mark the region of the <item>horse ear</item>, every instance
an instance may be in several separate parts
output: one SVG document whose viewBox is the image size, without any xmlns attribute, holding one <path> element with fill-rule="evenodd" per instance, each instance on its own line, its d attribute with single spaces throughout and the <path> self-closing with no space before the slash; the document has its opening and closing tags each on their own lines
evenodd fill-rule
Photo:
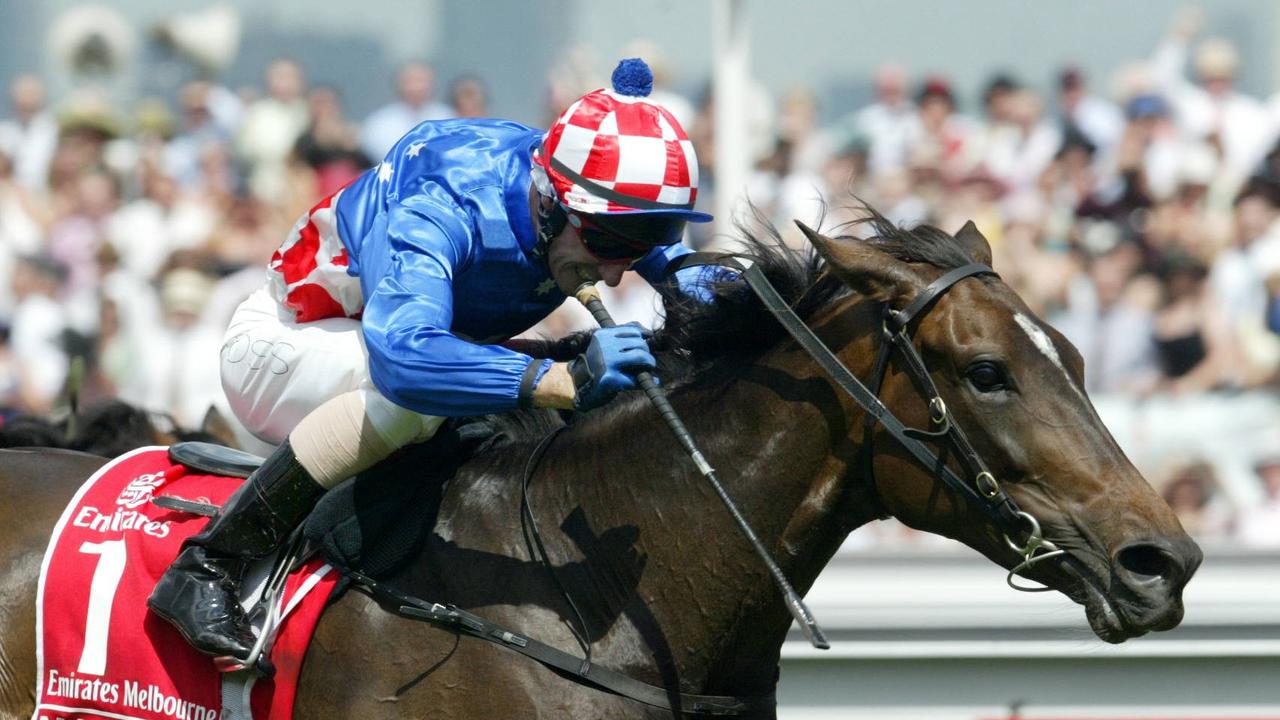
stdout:
<svg viewBox="0 0 1280 720">
<path fill-rule="evenodd" d="M 992 251 L 987 240 L 978 229 L 973 221 L 969 220 L 954 236 L 965 247 L 976 262 L 990 266 L 992 262 Z"/>
<path fill-rule="evenodd" d="M 821 234 L 796 219 L 796 224 L 834 273 L 851 288 L 863 296 L 884 301 L 889 301 L 917 292 L 921 283 L 916 274 L 904 263 L 864 242 L 833 239 Z"/>
</svg>

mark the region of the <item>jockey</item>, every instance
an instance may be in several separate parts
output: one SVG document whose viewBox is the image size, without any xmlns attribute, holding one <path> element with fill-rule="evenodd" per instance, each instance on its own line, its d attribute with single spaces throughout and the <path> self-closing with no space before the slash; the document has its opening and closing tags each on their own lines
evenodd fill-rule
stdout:
<svg viewBox="0 0 1280 720">
<path fill-rule="evenodd" d="M 643 60 L 627 59 L 613 72 L 613 89 L 591 91 L 571 104 L 547 133 L 500 119 L 427 121 L 406 134 L 380 163 L 303 215 L 269 263 L 269 282 L 237 308 L 221 350 L 222 381 L 233 411 L 255 435 L 279 445 L 201 533 L 189 539 L 148 600 L 149 607 L 204 653 L 243 661 L 255 640 L 236 595 L 247 563 L 276 549 L 329 489 L 409 444 L 429 439 L 447 416 L 477 415 L 533 407 L 590 409 L 635 386 L 635 375 L 656 365 L 637 325 L 597 330 L 584 354 L 568 364 L 535 359 L 498 344 L 546 317 L 585 280 L 617 285 L 627 268 L 658 282 L 669 260 L 689 251 L 679 245 L 686 221 L 707 222 L 711 216 L 692 210 L 697 192 L 697 157 L 684 131 L 669 111 L 646 99 L 653 78 Z M 692 267 L 676 276 L 684 292 L 702 298 L 706 292 Z"/>
</svg>

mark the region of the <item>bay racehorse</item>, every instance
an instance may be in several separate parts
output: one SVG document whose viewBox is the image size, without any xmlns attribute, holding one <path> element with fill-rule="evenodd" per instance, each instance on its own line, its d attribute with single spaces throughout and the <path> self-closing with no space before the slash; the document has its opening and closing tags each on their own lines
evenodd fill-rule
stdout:
<svg viewBox="0 0 1280 720">
<path fill-rule="evenodd" d="M 570 652 L 578 650 L 571 627 L 582 627 L 597 664 L 678 693 L 760 696 L 771 693 L 790 616 L 763 566 L 646 399 L 637 393 L 572 419 L 531 470 L 528 497 L 560 584 L 578 605 L 575 612 L 533 555 L 521 527 L 520 478 L 533 449 L 562 419 L 552 412 L 528 412 L 492 419 L 503 432 L 444 485 L 426 549 L 393 580 L 418 597 L 451 603 Z M 1021 510 L 1038 520 L 1046 538 L 1064 551 L 1022 571 L 1081 604 L 1096 635 L 1110 643 L 1177 626 L 1183 615 L 1182 590 L 1202 558 L 1172 512 L 1121 452 L 1085 395 L 1081 357 L 1060 334 L 1036 318 L 1013 290 L 989 273 L 956 280 L 904 328 L 928 373 L 916 378 L 901 353 L 890 354 L 877 394 L 896 417 L 912 428 L 931 428 L 930 384 L 946 403 L 948 422 L 964 429 L 972 450 Z M 667 394 L 749 521 L 798 590 L 806 591 L 852 529 L 891 515 L 912 527 L 958 539 L 1007 569 L 1022 561 L 983 509 L 917 460 L 881 424 L 865 425 L 866 413 L 778 325 L 740 278 L 717 284 L 711 306 L 668 300 L 666 326 L 654 340 Z M 350 591 L 325 611 L 304 666 L 296 712 L 298 718 L 650 718 L 673 714 L 592 688 L 493 644 L 385 612 L 367 595 Z M 873 215 L 873 239 L 830 238 L 808 231 L 820 258 L 787 249 L 774 234 L 748 242 L 747 255 L 850 371 L 868 383 L 885 337 L 885 307 L 901 310 L 952 268 L 991 261 L 988 244 L 970 224 L 955 236 L 927 227 L 904 231 Z M 77 454 L 4 454 L 0 474 L 0 719 L 28 718 L 34 705 L 34 581 L 48 534 L 75 487 L 102 461 Z M 958 474 L 966 465 L 946 435 L 922 435 Z"/>
</svg>

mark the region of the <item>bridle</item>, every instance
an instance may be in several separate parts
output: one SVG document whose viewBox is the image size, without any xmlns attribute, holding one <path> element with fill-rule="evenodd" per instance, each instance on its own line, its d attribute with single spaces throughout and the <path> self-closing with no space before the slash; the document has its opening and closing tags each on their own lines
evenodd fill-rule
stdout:
<svg viewBox="0 0 1280 720">
<path fill-rule="evenodd" d="M 959 424 L 955 423 L 908 332 L 913 322 L 927 312 L 938 298 L 963 279 L 987 275 L 999 277 L 988 265 L 972 263 L 947 272 L 935 280 L 900 311 L 886 304 L 882 313 L 882 338 L 872 376 L 871 393 L 878 394 L 895 349 L 904 362 L 907 374 L 928 399 L 931 431 L 902 427 L 899 432 L 889 429 L 898 439 L 926 440 L 954 448 L 972 484 L 966 483 L 951 471 L 943 455 L 935 458 L 934 473 L 951 488 L 962 488 L 966 497 L 983 509 L 1001 531 L 1006 544 L 1024 560 L 1009 571 L 1006 582 L 1015 589 L 1028 592 L 1048 591 L 1053 588 L 1018 585 L 1015 580 L 1019 572 L 1036 563 L 1066 553 L 1044 537 L 1038 519 L 1023 510 L 1007 495 L 976 450 Z M 874 430 L 877 423 L 869 413 L 865 427 L 864 455 L 868 477 L 873 477 L 872 463 Z M 1027 538 L 1021 545 L 1012 538 L 1026 531 Z M 914 448 L 908 447 L 921 461 L 927 461 Z"/>
<path fill-rule="evenodd" d="M 1028 592 L 1048 591 L 1052 588 L 1017 585 L 1018 573 L 1041 561 L 1066 554 L 1043 536 L 1038 519 L 1023 510 L 1008 496 L 949 412 L 911 339 L 909 328 L 916 319 L 926 314 L 940 297 L 965 278 L 996 274 L 988 265 L 973 263 L 943 273 L 900 311 L 886 305 L 883 310 L 882 335 L 870 388 L 862 383 L 793 311 L 757 265 L 744 265 L 736 255 L 693 253 L 671 260 L 665 271 L 667 278 L 680 269 L 699 266 L 717 266 L 739 272 L 753 292 L 796 341 L 867 414 L 863 452 L 866 473 L 871 473 L 872 439 L 876 426 L 881 424 L 919 463 L 932 470 L 936 478 L 971 502 L 997 526 L 1008 546 L 1023 559 L 1008 572 L 1007 583 L 1015 589 Z M 569 627 L 585 655 L 574 655 L 451 605 L 442 605 L 414 597 L 350 569 L 344 570 L 360 588 L 391 606 L 400 616 L 423 620 L 501 646 L 535 660 L 585 684 L 659 708 L 695 715 L 729 716 L 762 714 L 775 706 L 773 693 L 756 696 L 719 696 L 691 694 L 643 682 L 593 663 L 585 622 L 570 594 L 557 577 L 528 500 L 528 487 L 541 458 L 565 426 L 559 426 L 547 434 L 530 455 L 522 480 L 521 522 L 534 554 L 547 570 L 577 621 L 579 628 Z M 927 399 L 932 431 L 907 427 L 876 397 L 894 352 L 904 359 L 906 371 Z M 961 478 L 925 441 L 955 450 L 968 481 Z"/>
<path fill-rule="evenodd" d="M 1027 592 L 1044 592 L 1053 588 L 1021 585 L 1014 581 L 1022 571 L 1047 559 L 1066 553 L 1044 536 L 1038 519 L 1021 509 L 1005 491 L 954 419 L 935 385 L 908 331 L 914 321 L 926 315 L 940 297 L 965 278 L 988 275 L 999 277 L 989 266 L 975 262 L 950 270 L 935 280 L 899 311 L 886 304 L 882 312 L 881 340 L 870 386 L 864 385 L 795 313 L 756 265 L 746 266 L 735 256 L 710 253 L 694 253 L 674 259 L 665 269 L 668 276 L 681 269 L 710 264 L 740 271 L 746 283 L 784 328 L 848 395 L 866 412 L 862 460 L 867 477 L 872 478 L 872 440 L 876 426 L 881 425 L 923 466 L 931 469 L 937 479 L 970 502 L 998 527 L 1006 544 L 1023 559 L 1009 571 L 1006 580 L 1011 588 Z M 908 427 L 889 410 L 877 396 L 894 352 L 903 359 L 906 372 L 928 402 L 931 431 Z M 967 480 L 959 476 L 946 461 L 946 450 L 954 449 Z M 941 455 L 933 451 L 925 440 L 944 447 Z"/>
</svg>

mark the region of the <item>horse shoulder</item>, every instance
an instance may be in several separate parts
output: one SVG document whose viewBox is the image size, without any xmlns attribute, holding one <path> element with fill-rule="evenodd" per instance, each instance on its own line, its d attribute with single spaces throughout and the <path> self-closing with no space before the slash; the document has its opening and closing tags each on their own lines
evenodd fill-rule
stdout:
<svg viewBox="0 0 1280 720">
<path fill-rule="evenodd" d="M 601 700 L 593 690 L 578 698 L 580 687 L 533 661 L 487 642 L 396 616 L 362 593 L 352 590 L 325 611 L 307 654 L 295 716 L 301 720 L 332 716 L 466 718 L 509 716 L 512 708 L 537 708 L 559 717 L 549 701 L 596 706 Z M 541 564 L 531 559 L 520 532 L 520 478 L 493 471 L 494 465 L 479 458 L 465 464 L 446 487 L 423 553 L 392 579 L 400 588 L 432 602 L 451 603 L 570 652 L 579 652 L 559 610 L 562 601 Z M 553 528 L 559 518 L 546 518 Z"/>
<path fill-rule="evenodd" d="M 78 487 L 95 471 L 105 463 L 107 459 L 73 451 L 42 449 L 6 449 L 0 451 L 0 523 L 0 579 L 0 718 L 29 718 L 33 710 L 32 689 L 36 687 L 35 626 L 35 595 L 42 558 L 55 524 Z"/>
</svg>

